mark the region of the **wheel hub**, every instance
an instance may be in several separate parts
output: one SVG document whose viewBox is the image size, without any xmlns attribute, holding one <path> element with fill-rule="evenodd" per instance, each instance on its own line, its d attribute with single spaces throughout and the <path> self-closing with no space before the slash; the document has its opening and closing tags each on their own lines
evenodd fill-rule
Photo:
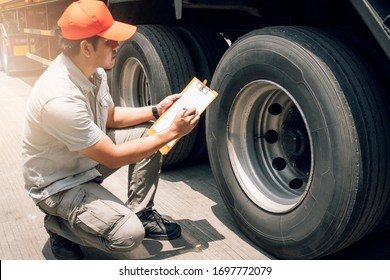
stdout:
<svg viewBox="0 0 390 280">
<path fill-rule="evenodd" d="M 261 80 L 250 83 L 242 89 L 235 100 L 230 113 L 229 123 L 228 146 L 229 155 L 236 177 L 243 189 L 254 203 L 266 210 L 277 213 L 288 211 L 297 206 L 306 194 L 310 179 L 311 159 L 310 139 L 305 122 L 304 117 L 298 108 L 295 100 L 284 88 L 270 81 Z"/>
<path fill-rule="evenodd" d="M 282 141 L 282 145 L 290 158 L 293 158 L 299 156 L 303 153 L 305 145 L 302 133 L 298 130 L 288 130 L 283 134 Z"/>
</svg>

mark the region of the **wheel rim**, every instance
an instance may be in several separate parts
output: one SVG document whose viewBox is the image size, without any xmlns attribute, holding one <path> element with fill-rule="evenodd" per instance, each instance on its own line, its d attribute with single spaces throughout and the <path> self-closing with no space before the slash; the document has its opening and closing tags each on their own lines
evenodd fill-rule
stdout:
<svg viewBox="0 0 390 280">
<path fill-rule="evenodd" d="M 149 84 L 147 76 L 145 71 L 142 65 L 138 59 L 133 57 L 126 60 L 123 66 L 120 78 L 120 104 L 123 106 L 132 107 L 136 107 L 147 106 L 152 104 Z"/>
<path fill-rule="evenodd" d="M 284 88 L 270 81 L 258 80 L 245 86 L 236 97 L 229 113 L 228 124 L 228 152 L 233 171 L 242 189 L 255 204 L 267 211 L 275 213 L 281 213 L 293 210 L 303 199 L 308 190 L 311 180 L 312 166 L 311 139 L 307 129 L 307 122 L 299 107 L 292 97 Z"/>
</svg>

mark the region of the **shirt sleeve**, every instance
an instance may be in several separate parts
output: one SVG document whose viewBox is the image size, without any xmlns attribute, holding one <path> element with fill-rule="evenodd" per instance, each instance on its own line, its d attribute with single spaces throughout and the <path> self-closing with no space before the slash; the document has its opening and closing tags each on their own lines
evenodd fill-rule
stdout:
<svg viewBox="0 0 390 280">
<path fill-rule="evenodd" d="M 41 112 L 41 116 L 42 124 L 47 133 L 48 133 L 67 146 L 70 151 L 79 151 L 95 144 L 101 139 L 104 133 L 93 121 L 91 116 L 88 111 L 86 103 L 74 98 L 59 97 L 54 99 L 53 99 L 46 103 Z"/>
</svg>

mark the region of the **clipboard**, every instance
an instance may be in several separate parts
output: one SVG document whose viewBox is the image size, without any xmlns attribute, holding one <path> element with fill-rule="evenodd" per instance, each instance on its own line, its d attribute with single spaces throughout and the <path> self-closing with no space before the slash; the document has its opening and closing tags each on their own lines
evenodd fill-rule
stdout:
<svg viewBox="0 0 390 280">
<path fill-rule="evenodd" d="M 184 89 L 181 93 L 182 95 L 176 102 L 172 104 L 170 108 L 159 117 L 149 129 L 147 133 L 149 136 L 162 131 L 169 128 L 171 124 L 172 124 L 177 113 L 185 108 L 195 107 L 199 115 L 203 113 L 211 103 L 218 95 L 218 93 L 206 86 L 206 79 L 203 83 L 198 79 L 195 76 L 188 85 Z M 160 149 L 161 155 L 166 155 L 173 147 L 178 141 L 178 139 L 175 139 L 170 142 Z"/>
</svg>

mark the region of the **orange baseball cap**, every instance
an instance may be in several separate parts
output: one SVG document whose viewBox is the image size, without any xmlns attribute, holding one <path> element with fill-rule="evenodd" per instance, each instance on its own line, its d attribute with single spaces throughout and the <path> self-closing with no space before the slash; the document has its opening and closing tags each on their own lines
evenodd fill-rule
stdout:
<svg viewBox="0 0 390 280">
<path fill-rule="evenodd" d="M 123 41 L 132 37 L 136 31 L 136 26 L 120 22 L 114 20 L 110 12 L 104 3 L 104 2 L 97 0 L 81 0 L 72 3 L 68 6 L 57 23 L 60 28 L 64 38 L 74 40 L 79 40 L 91 37 L 96 35 L 110 40 Z"/>
</svg>

